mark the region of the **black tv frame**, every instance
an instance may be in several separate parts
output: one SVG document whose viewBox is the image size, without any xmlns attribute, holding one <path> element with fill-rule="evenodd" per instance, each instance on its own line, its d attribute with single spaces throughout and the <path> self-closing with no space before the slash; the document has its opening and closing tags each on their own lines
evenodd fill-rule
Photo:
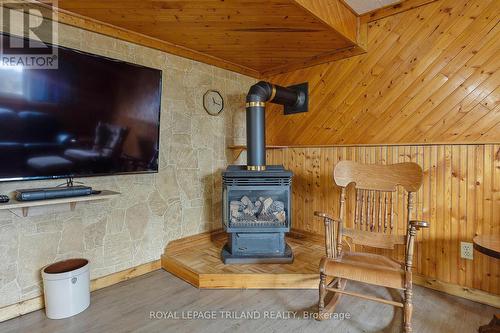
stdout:
<svg viewBox="0 0 500 333">
<path fill-rule="evenodd" d="M 0 178 L 0 183 L 5 182 L 37 180 L 45 180 L 68 179 L 68 181 L 72 183 L 75 178 L 101 177 L 106 176 L 132 175 L 141 174 L 155 174 L 159 172 L 159 166 L 160 158 L 159 159 L 160 148 L 161 113 L 163 82 L 163 70 L 133 63 L 96 54 L 50 43 L 45 44 L 56 48 L 78 53 L 96 58 L 102 59 L 142 68 L 154 70 L 158 72 L 159 76 L 159 103 L 157 127 L 158 128 L 157 143 L 156 151 L 158 152 L 156 157 L 157 161 L 157 166 L 156 170 L 141 171 L 121 172 L 99 173 L 77 175 L 73 174 L 58 175 L 52 176 L 42 176 L 20 177 L 10 177 Z M 31 39 L 21 36 L 4 32 L 0 32 L 0 36 L 11 36 L 23 39 L 25 42 Z M 35 70 L 54 70 L 52 69 L 32 69 Z M 2 55 L 0 52 L 0 58 Z"/>
</svg>

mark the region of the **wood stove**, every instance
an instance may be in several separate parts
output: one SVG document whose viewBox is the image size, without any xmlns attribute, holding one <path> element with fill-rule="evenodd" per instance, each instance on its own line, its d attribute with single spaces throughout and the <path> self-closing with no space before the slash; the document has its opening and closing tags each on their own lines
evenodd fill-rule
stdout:
<svg viewBox="0 0 500 333">
<path fill-rule="evenodd" d="M 291 249 L 285 242 L 285 232 L 289 232 L 292 220 L 291 211 L 291 187 L 292 173 L 281 166 L 268 166 L 265 171 L 248 171 L 245 166 L 231 165 L 223 174 L 223 227 L 229 234 L 229 240 L 222 252 L 223 261 L 227 264 L 236 263 L 286 263 L 294 261 Z"/>
<path fill-rule="evenodd" d="M 222 250 L 221 256 L 224 264 L 273 263 L 293 263 L 293 252 L 286 243 L 284 234 L 290 230 L 292 220 L 291 193 L 292 172 L 279 165 L 267 166 L 265 150 L 265 103 L 270 102 L 285 105 L 285 113 L 307 112 L 307 84 L 286 88 L 261 81 L 250 88 L 247 98 L 246 108 L 247 114 L 247 166 L 231 165 L 222 174 L 223 187 L 222 200 L 223 207 L 222 222 L 225 231 L 229 233 L 229 240 Z"/>
</svg>

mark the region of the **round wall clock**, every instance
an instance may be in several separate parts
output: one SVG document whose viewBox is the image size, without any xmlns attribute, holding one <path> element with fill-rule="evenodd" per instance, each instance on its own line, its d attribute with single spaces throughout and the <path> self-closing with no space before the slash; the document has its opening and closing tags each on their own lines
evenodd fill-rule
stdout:
<svg viewBox="0 0 500 333">
<path fill-rule="evenodd" d="M 218 91 L 213 90 L 209 90 L 204 94 L 203 99 L 203 104 L 204 108 L 209 114 L 214 116 L 219 115 L 222 111 L 224 107 L 224 100 L 222 96 Z"/>
</svg>

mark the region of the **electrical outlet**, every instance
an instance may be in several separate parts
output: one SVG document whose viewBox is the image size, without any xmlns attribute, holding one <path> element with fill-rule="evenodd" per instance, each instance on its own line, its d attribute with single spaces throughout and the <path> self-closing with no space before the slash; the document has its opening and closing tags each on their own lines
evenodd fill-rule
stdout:
<svg viewBox="0 0 500 333">
<path fill-rule="evenodd" d="M 464 259 L 473 260 L 473 244 L 469 242 L 461 242 L 461 258 Z"/>
</svg>

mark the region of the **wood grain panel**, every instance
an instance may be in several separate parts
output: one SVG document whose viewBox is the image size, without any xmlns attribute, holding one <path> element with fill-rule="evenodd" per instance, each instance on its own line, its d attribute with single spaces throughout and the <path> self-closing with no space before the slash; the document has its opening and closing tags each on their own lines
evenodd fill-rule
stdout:
<svg viewBox="0 0 500 333">
<path fill-rule="evenodd" d="M 294 260 L 292 264 L 282 264 L 264 265 L 260 264 L 224 265 L 220 257 L 221 249 L 227 241 L 227 233 L 219 231 L 205 233 L 170 242 L 167 246 L 162 257 L 162 267 L 168 271 L 198 288 L 221 289 L 317 289 L 319 281 L 319 262 L 325 251 L 323 245 L 322 238 L 314 234 L 291 232 L 287 237 L 287 242 L 292 248 L 294 255 Z"/>
<path fill-rule="evenodd" d="M 381 15 L 372 17 L 375 21 L 368 23 L 367 42 L 367 53 L 361 55 L 287 73 L 269 76 L 267 80 L 282 85 L 288 85 L 308 81 L 310 89 L 310 111 L 285 117 L 279 107 L 270 105 L 266 113 L 268 145 L 295 146 L 350 144 L 469 143 L 494 143 L 500 141 L 500 73 L 498 69 L 500 62 L 500 2 L 489 0 L 440 0 L 436 1 L 422 1 L 395 15 L 385 17 Z"/>
<path fill-rule="evenodd" d="M 335 29 L 339 33 L 356 44 L 357 38 L 358 15 L 353 15 L 353 13 L 342 1 L 336 0 L 331 1 L 315 0 L 293 0 L 298 4 L 311 13 L 311 14 Z"/>
<path fill-rule="evenodd" d="M 500 144 L 479 145 L 342 146 L 326 148 L 277 148 L 268 150 L 268 164 L 282 164 L 294 173 L 293 184 L 293 228 L 323 235 L 323 225 L 321 220 L 314 217 L 313 212 L 319 210 L 329 212 L 335 216 L 338 212 L 339 188 L 333 185 L 333 168 L 339 160 L 352 160 L 364 163 L 388 164 L 400 162 L 416 162 L 423 168 L 424 174 L 423 185 L 417 194 L 413 217 L 431 222 L 431 228 L 420 231 L 416 247 L 415 266 L 416 273 L 427 278 L 471 288 L 478 289 L 500 295 L 500 282 L 499 261 L 485 256 L 475 250 L 473 261 L 461 259 L 459 248 L 461 241 L 471 242 L 474 235 L 489 234 L 500 234 Z M 397 235 L 404 235 L 406 230 L 404 223 L 403 192 L 399 190 L 394 199 L 395 230 Z M 396 260 L 403 260 L 404 250 L 400 245 L 394 250 L 375 250 L 379 253 L 391 255 Z M 348 209 L 354 205 L 354 194 L 351 189 L 348 193 Z M 354 221 L 352 213 L 346 223 L 350 227 Z M 373 251 L 367 247 L 362 250 Z"/>
<path fill-rule="evenodd" d="M 116 27 L 170 44 L 172 51 L 176 47 L 191 58 L 201 56 L 200 61 L 215 61 L 215 65 L 226 62 L 238 70 L 238 66 L 259 73 L 277 66 L 285 66 L 295 63 L 302 63 L 308 59 L 314 59 L 321 55 L 357 47 L 358 25 L 358 17 L 340 0 L 293 1 L 289 0 L 258 1 L 252 0 L 223 1 L 217 0 L 188 1 L 172 0 L 110 0 L 106 1 L 92 0 L 59 0 L 58 5 L 63 10 L 106 23 Z M 353 53 L 341 52 L 341 56 L 349 56 Z"/>
<path fill-rule="evenodd" d="M 227 235 L 219 230 L 187 237 L 173 241 L 168 244 L 162 257 L 162 267 L 176 276 L 198 288 L 217 289 L 283 289 L 317 289 L 319 281 L 319 259 L 325 254 L 324 237 L 320 235 L 293 229 L 287 236 L 287 241 L 293 249 L 295 256 L 294 264 L 263 265 L 259 264 L 241 265 L 223 265 L 220 256 L 221 249 L 227 239 Z M 467 288 L 423 276 L 419 274 L 413 274 L 414 283 L 422 286 L 496 307 L 500 307 L 500 297 L 477 289 Z"/>
<path fill-rule="evenodd" d="M 55 18 L 52 14 L 53 8 L 47 5 L 52 3 L 52 0 L 43 0 L 43 3 L 37 4 L 38 11 L 31 11 L 30 14 L 35 16 L 40 15 L 49 19 L 53 19 L 62 24 L 72 26 L 136 44 L 148 47 L 179 56 L 208 64 L 256 78 L 260 77 L 260 73 L 256 70 L 221 59 L 165 41 L 136 32 L 122 28 L 74 13 L 59 8 L 55 10 Z M 23 4 L 32 10 L 34 3 L 29 2 L 23 3 L 11 2 L 2 4 L 7 8 L 12 8 L 19 9 Z"/>
</svg>

